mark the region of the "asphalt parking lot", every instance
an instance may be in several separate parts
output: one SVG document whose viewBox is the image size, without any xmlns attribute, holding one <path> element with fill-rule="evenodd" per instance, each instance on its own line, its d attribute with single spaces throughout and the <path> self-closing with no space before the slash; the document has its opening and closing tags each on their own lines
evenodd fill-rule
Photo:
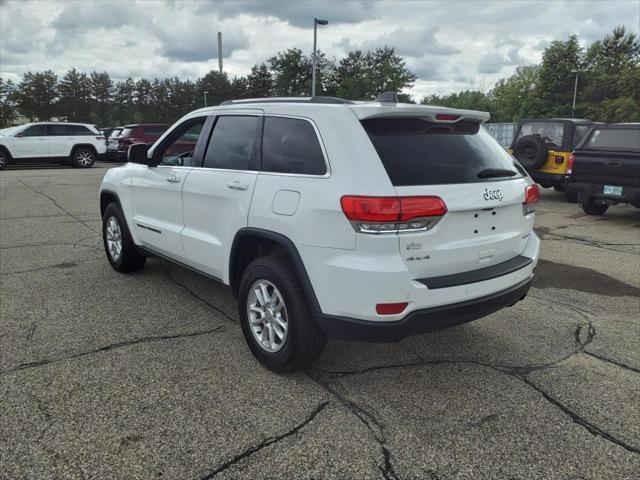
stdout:
<svg viewBox="0 0 640 480">
<path fill-rule="evenodd" d="M 99 163 L 93 169 L 47 168 L 10 168 L 0 174 L 0 479 L 96 478 L 191 479 L 219 478 L 460 479 L 639 479 L 640 465 L 640 209 L 613 206 L 603 217 L 587 217 L 577 205 L 567 204 L 561 193 L 545 190 L 535 223 L 544 245 L 533 288 L 525 301 L 474 323 L 385 345 L 331 341 L 319 362 L 309 371 L 281 377 L 266 370 L 249 354 L 238 324 L 235 301 L 226 288 L 182 268 L 151 259 L 141 272 L 123 277 L 110 268 L 102 248 L 97 190 L 108 163 Z"/>
</svg>

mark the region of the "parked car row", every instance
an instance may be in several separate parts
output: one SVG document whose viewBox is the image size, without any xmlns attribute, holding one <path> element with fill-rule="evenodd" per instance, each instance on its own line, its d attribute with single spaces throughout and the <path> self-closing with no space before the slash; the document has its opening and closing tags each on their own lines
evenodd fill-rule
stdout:
<svg viewBox="0 0 640 480">
<path fill-rule="evenodd" d="M 534 180 L 544 188 L 552 187 L 558 191 L 564 191 L 566 199 L 571 203 L 579 203 L 587 214 L 602 215 L 612 204 L 627 203 L 640 208 L 640 123 L 614 124 L 604 124 L 585 119 L 556 119 L 527 119 L 518 123 L 510 150 Z"/>
<path fill-rule="evenodd" d="M 127 152 L 130 145 L 139 143 L 152 144 L 168 129 L 168 124 L 153 123 L 155 124 L 132 124 L 114 128 L 104 129 L 104 131 L 108 131 L 108 135 L 106 135 L 107 159 L 111 160 L 126 161 Z"/>
</svg>

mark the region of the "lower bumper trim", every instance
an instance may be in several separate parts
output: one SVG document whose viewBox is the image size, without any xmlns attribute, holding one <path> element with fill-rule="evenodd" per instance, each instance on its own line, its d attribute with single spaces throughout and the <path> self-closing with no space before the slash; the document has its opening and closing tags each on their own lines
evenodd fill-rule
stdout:
<svg viewBox="0 0 640 480">
<path fill-rule="evenodd" d="M 509 288 L 484 297 L 457 303 L 413 311 L 400 320 L 391 322 L 377 321 L 370 321 L 338 316 L 319 314 L 314 315 L 314 319 L 323 331 L 329 336 L 342 339 L 375 342 L 396 342 L 408 336 L 448 328 L 482 318 L 503 308 L 514 304 L 525 297 L 532 283 L 532 277 Z"/>
</svg>

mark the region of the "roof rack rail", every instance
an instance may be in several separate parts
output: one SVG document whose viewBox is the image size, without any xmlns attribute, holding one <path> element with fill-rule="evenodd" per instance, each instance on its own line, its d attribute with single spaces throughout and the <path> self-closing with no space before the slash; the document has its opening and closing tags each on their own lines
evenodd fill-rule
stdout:
<svg viewBox="0 0 640 480">
<path fill-rule="evenodd" d="M 220 105 L 237 105 L 257 103 L 303 103 L 326 104 L 353 104 L 356 102 L 335 97 L 325 96 L 316 96 L 312 97 L 273 97 L 249 99 L 227 100 L 220 103 Z"/>
</svg>

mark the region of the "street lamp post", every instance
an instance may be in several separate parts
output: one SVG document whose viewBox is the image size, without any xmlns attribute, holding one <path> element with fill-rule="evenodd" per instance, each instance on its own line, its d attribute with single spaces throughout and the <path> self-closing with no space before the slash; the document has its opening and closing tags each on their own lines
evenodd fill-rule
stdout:
<svg viewBox="0 0 640 480">
<path fill-rule="evenodd" d="M 312 70 L 312 90 L 311 97 L 315 96 L 316 90 L 316 80 L 317 58 L 317 25 L 327 25 L 329 21 L 322 19 L 314 18 L 314 34 L 313 47 Z"/>
<path fill-rule="evenodd" d="M 207 93 L 209 92 L 205 91 L 203 92 L 204 98 L 204 107 L 207 107 Z"/>
<path fill-rule="evenodd" d="M 575 73 L 574 96 L 573 94 L 572 116 L 573 119 L 575 115 L 575 110 L 577 94 L 578 82 L 578 78 L 580 70 L 572 70 L 572 73 Z"/>
</svg>

